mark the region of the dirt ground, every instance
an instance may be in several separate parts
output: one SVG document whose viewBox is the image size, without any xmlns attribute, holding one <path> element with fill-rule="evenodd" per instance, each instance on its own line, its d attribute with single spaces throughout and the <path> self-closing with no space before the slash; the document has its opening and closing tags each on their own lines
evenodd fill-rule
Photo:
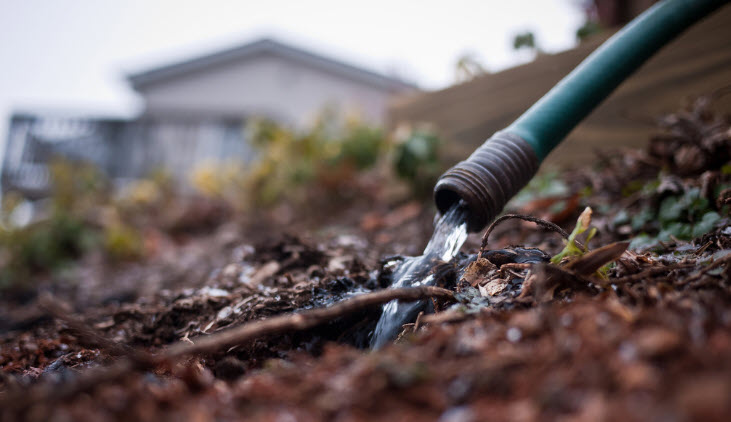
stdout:
<svg viewBox="0 0 731 422">
<path fill-rule="evenodd" d="M 231 222 L 175 246 L 155 260 L 107 270 L 93 255 L 81 262 L 76 283 L 61 286 L 41 283 L 37 294 L 3 295 L 0 308 L 0 420 L 104 421 L 109 420 L 241 420 L 286 421 L 436 420 L 453 422 L 490 420 L 643 421 L 730 420 L 731 412 L 731 236 L 728 211 L 731 200 L 731 131 L 728 117 L 714 113 L 705 97 L 686 109 L 659 121 L 661 130 L 645 151 L 620 151 L 551 176 L 512 203 L 508 211 L 531 215 L 573 232 L 580 214 L 599 233 L 587 242 L 588 230 L 577 238 L 589 247 L 552 264 L 549 259 L 564 249 L 563 235 L 548 223 L 535 224 L 518 218 L 503 221 L 493 229 L 481 255 L 481 233 L 472 235 L 454 261 L 434 263 L 438 288 L 413 293 L 437 310 L 406 325 L 396 342 L 376 351 L 367 348 L 399 256 L 417 256 L 431 235 L 434 209 L 417 201 L 394 206 L 366 204 L 333 215 L 324 221 L 278 226 L 270 222 Z M 590 223 L 582 212 L 588 205 L 593 211 Z"/>
</svg>

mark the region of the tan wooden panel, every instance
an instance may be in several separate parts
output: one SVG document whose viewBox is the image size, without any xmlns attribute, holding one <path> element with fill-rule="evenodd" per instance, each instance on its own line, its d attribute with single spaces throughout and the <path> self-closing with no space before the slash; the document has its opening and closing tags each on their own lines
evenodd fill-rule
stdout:
<svg viewBox="0 0 731 422">
<path fill-rule="evenodd" d="M 572 132 L 560 147 L 549 156 L 548 162 L 563 163 L 592 159 L 595 149 L 623 146 L 642 146 L 653 131 L 652 119 L 662 114 L 675 110 L 690 97 L 711 92 L 719 88 L 731 85 L 731 6 L 726 6 L 722 10 L 695 26 L 662 50 L 622 85 L 580 125 Z M 540 56 L 533 62 L 497 73 L 481 76 L 470 81 L 438 91 L 419 94 L 397 99 L 390 109 L 390 124 L 427 122 L 433 124 L 450 143 L 445 149 L 447 165 L 462 159 L 494 132 L 507 126 L 607 38 L 608 34 L 583 43 L 575 49 L 557 54 Z M 716 104 L 719 110 L 731 113 L 731 96 L 727 96 Z"/>
</svg>

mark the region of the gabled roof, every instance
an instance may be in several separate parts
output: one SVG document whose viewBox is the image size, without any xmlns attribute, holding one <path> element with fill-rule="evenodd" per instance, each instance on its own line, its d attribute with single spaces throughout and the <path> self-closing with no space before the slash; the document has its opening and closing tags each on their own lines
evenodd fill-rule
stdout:
<svg viewBox="0 0 731 422">
<path fill-rule="evenodd" d="M 207 55 L 129 75 L 128 79 L 135 90 L 141 90 L 147 86 L 186 74 L 205 70 L 209 68 L 252 57 L 262 53 L 267 53 L 291 59 L 313 67 L 382 89 L 398 91 L 419 89 L 415 84 L 358 67 L 291 46 L 269 38 L 265 38 L 237 47 L 224 50 Z"/>
</svg>

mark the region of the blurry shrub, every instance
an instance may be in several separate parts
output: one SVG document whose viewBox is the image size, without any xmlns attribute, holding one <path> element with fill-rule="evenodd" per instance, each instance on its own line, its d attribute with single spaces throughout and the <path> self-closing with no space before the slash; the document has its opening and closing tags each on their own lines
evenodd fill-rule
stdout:
<svg viewBox="0 0 731 422">
<path fill-rule="evenodd" d="M 343 122 L 333 113 L 326 111 L 309 130 L 299 132 L 265 120 L 255 121 L 250 128 L 250 138 L 257 151 L 257 158 L 244 173 L 244 180 L 228 180 L 232 184 L 241 183 L 248 194 L 250 205 L 270 206 L 282 201 L 303 203 L 316 197 L 343 199 L 341 187 L 345 184 L 353 183 L 359 173 L 373 168 L 386 151 L 388 140 L 381 130 L 353 120 Z"/>
<path fill-rule="evenodd" d="M 16 227 L 9 222 L 6 216 L 12 212 L 12 206 L 4 207 L 3 216 L 4 225 L 0 234 L 0 246 L 3 250 L 5 262 L 0 273 L 0 285 L 5 286 L 26 281 L 34 274 L 40 272 L 53 272 L 63 267 L 71 260 L 78 258 L 95 243 L 95 231 L 87 221 L 96 204 L 104 198 L 104 180 L 92 166 L 76 163 L 53 161 L 49 166 L 51 182 L 51 194 L 46 204 L 45 214 L 29 224 L 21 227 Z"/>
<path fill-rule="evenodd" d="M 245 188 L 245 181 L 246 169 L 243 163 L 232 161 L 227 163 L 205 162 L 197 166 L 191 174 L 190 181 L 191 185 L 199 192 L 207 196 L 225 200 L 233 205 L 240 205 L 240 198 Z"/>
<path fill-rule="evenodd" d="M 603 29 L 600 23 L 592 20 L 587 20 L 581 27 L 576 30 L 576 36 L 579 41 L 583 41 L 590 37 L 603 31 Z"/>
<path fill-rule="evenodd" d="M 196 166 L 191 174 L 190 181 L 194 188 L 205 194 L 213 196 L 222 194 L 225 187 L 223 179 L 216 163 L 207 162 L 200 165 Z"/>
<path fill-rule="evenodd" d="M 2 204 L 0 204 L 0 228 L 8 228 L 14 226 L 13 215 L 18 209 L 24 201 L 24 198 L 17 192 L 12 191 L 5 193 L 2 197 Z"/>
<path fill-rule="evenodd" d="M 105 250 L 110 257 L 116 260 L 128 260 L 142 257 L 144 252 L 144 241 L 139 231 L 132 227 L 120 222 L 118 222 L 105 227 L 103 237 L 103 245 Z"/>
<path fill-rule="evenodd" d="M 60 212 L 55 212 L 48 219 L 31 224 L 22 228 L 8 230 L 4 229 L 0 235 L 0 244 L 6 255 L 3 267 L 0 271 L 0 288 L 13 284 L 27 282 L 29 277 L 38 272 L 51 272 L 60 269 L 71 260 L 77 258 L 94 243 L 94 237 L 81 220 L 71 214 Z"/>
<path fill-rule="evenodd" d="M 18 203 L 19 195 L 11 193 L 4 198 L 0 231 L 0 287 L 25 284 L 40 273 L 53 274 L 91 249 L 101 246 L 111 259 L 141 256 L 142 252 L 140 237 L 132 227 L 121 223 L 111 202 L 107 180 L 94 166 L 84 163 L 55 160 L 49 164 L 50 178 L 50 196 L 40 204 L 40 210 L 29 225 L 15 226 L 9 217 Z M 104 217 L 110 213 L 114 218 Z"/>
<path fill-rule="evenodd" d="M 340 146 L 340 153 L 336 160 L 338 162 L 343 162 L 352 164 L 359 170 L 367 169 L 373 167 L 380 157 L 386 145 L 386 140 L 381 130 L 376 128 L 360 125 L 353 125 L 347 132 Z"/>
<path fill-rule="evenodd" d="M 70 214 L 79 216 L 86 215 L 94 210 L 98 204 L 107 202 L 109 198 L 109 188 L 107 179 L 95 166 L 82 162 L 71 162 L 58 159 L 51 161 L 49 165 L 51 191 L 50 198 L 50 207 L 51 213 L 58 212 L 66 212 Z"/>
<path fill-rule="evenodd" d="M 132 227 L 139 231 L 149 227 L 161 227 L 161 221 L 175 206 L 175 202 L 179 195 L 178 189 L 172 176 L 163 169 L 155 169 L 146 178 L 137 180 L 127 184 L 118 191 L 116 197 L 105 209 L 102 225 L 106 227 L 122 224 Z"/>
<path fill-rule="evenodd" d="M 346 201 L 365 192 L 363 188 L 364 184 L 375 184 L 384 188 L 399 180 L 404 181 L 411 196 L 423 198 L 430 196 L 434 184 L 443 169 L 439 160 L 440 139 L 425 128 L 414 131 L 408 129 L 395 141 L 380 129 L 366 125 L 356 120 L 343 120 L 327 110 L 309 130 L 298 132 L 265 120 L 254 122 L 250 128 L 252 143 L 257 151 L 256 160 L 246 169 L 244 180 L 237 180 L 238 191 L 245 191 L 249 205 L 271 206 L 284 201 L 296 204 L 303 204 L 314 201 Z M 197 184 L 200 190 L 212 192 L 224 189 L 212 173 L 203 172 Z"/>
<path fill-rule="evenodd" d="M 707 233 L 714 229 L 718 223 L 722 221 L 722 215 L 728 215 L 728 206 L 724 206 L 719 209 L 714 209 L 714 204 L 701 195 L 700 189 L 696 187 L 690 187 L 680 194 L 666 196 L 656 205 L 645 207 L 631 217 L 626 211 L 619 212 L 611 223 L 615 226 L 630 224 L 633 231 L 640 233 L 632 239 L 631 248 L 648 248 L 658 244 L 676 239 L 681 240 L 691 240 Z M 717 190 L 725 189 L 729 185 L 719 184 Z M 720 192 L 715 192 L 717 198 Z"/>
<path fill-rule="evenodd" d="M 130 182 L 119 191 L 116 202 L 119 207 L 133 209 L 139 207 L 157 207 L 162 203 L 167 202 L 177 194 L 175 183 L 171 175 L 163 169 L 156 169 L 144 178 Z"/>
<path fill-rule="evenodd" d="M 430 196 L 435 183 L 437 179 L 443 170 L 439 160 L 439 152 L 440 140 L 436 135 L 422 130 L 413 132 L 395 147 L 393 163 L 397 176 L 409 184 L 414 195 L 420 197 Z"/>
<path fill-rule="evenodd" d="M 131 183 L 125 188 L 120 196 L 120 203 L 130 206 L 149 206 L 158 203 L 162 197 L 162 193 L 160 187 L 154 180 L 148 179 L 141 179 Z"/>
<path fill-rule="evenodd" d="M 518 50 L 525 48 L 531 50 L 537 49 L 537 46 L 534 33 L 530 31 L 527 31 L 522 33 L 516 34 L 513 39 L 513 49 Z"/>
</svg>

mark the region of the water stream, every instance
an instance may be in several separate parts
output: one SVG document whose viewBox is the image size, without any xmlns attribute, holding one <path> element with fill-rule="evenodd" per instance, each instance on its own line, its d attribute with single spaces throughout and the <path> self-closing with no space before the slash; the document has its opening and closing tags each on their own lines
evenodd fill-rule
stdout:
<svg viewBox="0 0 731 422">
<path fill-rule="evenodd" d="M 456 256 L 467 238 L 466 211 L 460 204 L 456 204 L 438 220 L 433 235 L 421 256 L 406 258 L 394 273 L 392 288 L 412 286 L 431 285 L 435 283 L 434 275 L 430 273 L 437 261 L 449 261 Z M 376 326 L 371 342 L 372 348 L 378 348 L 386 344 L 396 337 L 403 324 L 414 320 L 418 314 L 425 306 L 426 302 L 419 302 L 403 303 L 394 300 L 383 306 L 383 312 Z"/>
</svg>

